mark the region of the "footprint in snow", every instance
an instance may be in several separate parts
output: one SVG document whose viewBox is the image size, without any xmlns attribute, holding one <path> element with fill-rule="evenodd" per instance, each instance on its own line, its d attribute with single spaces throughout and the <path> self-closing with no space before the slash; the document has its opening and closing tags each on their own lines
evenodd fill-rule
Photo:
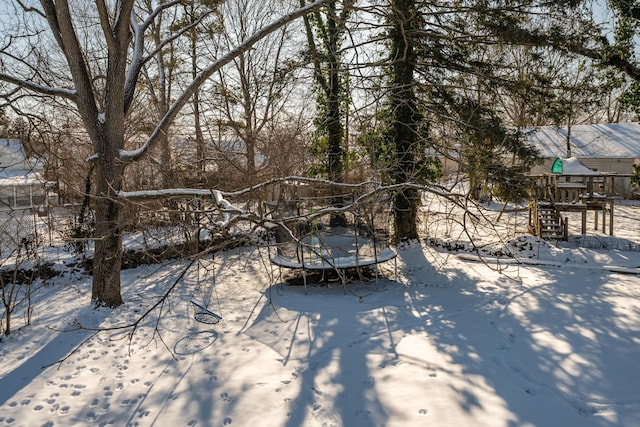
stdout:
<svg viewBox="0 0 640 427">
<path fill-rule="evenodd" d="M 356 416 L 370 417 L 372 413 L 370 410 L 362 409 L 360 409 L 355 412 Z"/>
</svg>

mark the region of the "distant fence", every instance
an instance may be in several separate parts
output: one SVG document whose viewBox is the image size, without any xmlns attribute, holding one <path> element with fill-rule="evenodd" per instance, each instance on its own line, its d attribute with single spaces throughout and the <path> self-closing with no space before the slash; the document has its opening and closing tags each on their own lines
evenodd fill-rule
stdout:
<svg viewBox="0 0 640 427">
<path fill-rule="evenodd" d="M 612 236 L 604 236 L 582 235 L 578 236 L 574 235 L 569 237 L 568 241 L 571 243 L 581 247 L 592 249 L 601 249 L 625 251 L 629 251 L 640 252 L 640 243 L 625 239 Z"/>
</svg>

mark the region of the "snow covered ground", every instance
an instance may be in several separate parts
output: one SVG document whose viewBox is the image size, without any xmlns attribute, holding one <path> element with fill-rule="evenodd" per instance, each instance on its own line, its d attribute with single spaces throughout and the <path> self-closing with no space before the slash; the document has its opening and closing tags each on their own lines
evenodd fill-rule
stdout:
<svg viewBox="0 0 640 427">
<path fill-rule="evenodd" d="M 542 242 L 525 234 L 526 212 L 507 213 L 496 223 L 499 206 L 485 212 L 494 227 L 489 230 L 470 224 L 478 251 L 450 251 L 418 241 L 399 248 L 397 259 L 382 265 L 383 278 L 340 285 L 311 285 L 306 296 L 302 287 L 284 284 L 278 269 L 269 264 L 267 248 L 235 249 L 193 264 L 179 281 L 188 259 L 122 271 L 124 306 L 114 310 L 90 308 L 90 278 L 71 268 L 33 292 L 32 326 L 21 327 L 26 319 L 24 306 L 17 307 L 13 315 L 13 333 L 0 341 L 0 426 L 153 426 L 628 426 L 640 426 L 640 252 L 622 249 L 640 244 L 640 205 L 616 205 L 616 238 L 592 232 L 581 244 Z M 470 248 L 467 236 L 441 206 L 426 206 L 422 214 L 424 232 L 433 240 L 449 243 L 449 247 Z M 205 304 L 223 318 L 216 326 L 196 323 L 191 299 Z M 133 323 L 176 282 L 169 299 L 133 328 L 119 328 Z M 70 256 L 59 246 L 52 252 L 60 259 Z M 499 253 L 516 255 L 519 263 Z"/>
</svg>

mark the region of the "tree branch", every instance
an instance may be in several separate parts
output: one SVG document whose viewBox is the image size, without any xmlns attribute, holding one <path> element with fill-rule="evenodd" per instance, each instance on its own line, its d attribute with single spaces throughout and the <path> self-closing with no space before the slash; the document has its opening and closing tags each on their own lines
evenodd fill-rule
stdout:
<svg viewBox="0 0 640 427">
<path fill-rule="evenodd" d="M 16 78 L 6 74 L 0 73 L 0 81 L 4 81 L 40 94 L 58 96 L 75 101 L 77 94 L 76 90 L 58 88 L 42 85 L 26 80 Z"/>
<path fill-rule="evenodd" d="M 316 2 L 287 14 L 263 28 L 255 33 L 243 43 L 220 58 L 199 74 L 177 99 L 174 102 L 146 141 L 139 149 L 132 151 L 120 151 L 120 157 L 122 161 L 135 161 L 140 159 L 145 156 L 150 149 L 160 140 L 161 135 L 166 134 L 169 127 L 179 112 L 182 108 L 205 81 L 213 74 L 240 55 L 247 51 L 256 43 L 276 30 L 290 22 L 311 12 L 321 7 L 330 0 L 317 0 Z"/>
<path fill-rule="evenodd" d="M 110 19 L 106 5 L 103 0 L 99 0 L 95 2 L 97 7 L 100 22 L 105 38 L 110 49 L 114 48 L 114 37 L 110 23 Z"/>
<path fill-rule="evenodd" d="M 131 63 L 126 76 L 125 91 L 125 103 L 124 101 L 125 112 L 128 112 L 134 98 L 137 83 L 142 67 L 164 47 L 179 37 L 194 26 L 200 23 L 208 13 L 204 15 L 194 23 L 188 27 L 174 34 L 170 37 L 164 40 L 153 50 L 148 55 L 144 56 L 144 42 L 145 32 L 159 14 L 170 7 L 180 3 L 180 0 L 174 0 L 167 3 L 162 4 L 152 11 L 146 19 L 141 23 L 138 22 L 133 11 L 131 13 L 131 28 L 133 32 L 133 51 Z"/>
<path fill-rule="evenodd" d="M 98 111 L 90 73 L 86 65 L 84 55 L 78 41 L 72 21 L 67 0 L 59 0 L 55 2 L 52 0 L 41 0 L 49 25 L 60 48 L 65 56 L 75 83 L 77 95 L 74 100 L 83 114 L 82 117 L 89 133 L 95 133 L 97 122 Z"/>
</svg>

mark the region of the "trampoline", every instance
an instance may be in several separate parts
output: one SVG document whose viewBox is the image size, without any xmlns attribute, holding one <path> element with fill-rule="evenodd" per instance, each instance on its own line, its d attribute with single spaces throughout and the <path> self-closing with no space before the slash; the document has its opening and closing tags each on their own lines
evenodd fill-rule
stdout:
<svg viewBox="0 0 640 427">
<path fill-rule="evenodd" d="M 390 236 L 389 227 L 390 202 L 387 194 L 370 192 L 364 196 L 353 191 L 349 193 L 336 195 L 316 184 L 311 188 L 296 186 L 291 197 L 281 197 L 270 205 L 271 217 L 281 219 L 273 222 L 272 234 L 275 238 L 275 254 L 269 256 L 271 263 L 281 268 L 301 270 L 306 293 L 308 272 L 323 272 L 321 277 L 325 277 L 324 272 L 335 271 L 345 286 L 347 270 L 358 270 L 358 275 L 362 278 L 360 267 L 375 271 L 376 283 L 378 278 L 378 264 L 393 260 L 397 254 L 389 245 Z"/>
<path fill-rule="evenodd" d="M 360 236 L 355 233 L 340 229 L 337 234 L 319 233 L 303 237 L 297 241 L 293 241 L 288 244 L 280 245 L 278 254 L 271 257 L 271 263 L 284 268 L 310 270 L 328 270 L 357 268 L 371 266 L 391 260 L 397 255 L 395 251 L 384 244 L 373 239 Z"/>
</svg>

